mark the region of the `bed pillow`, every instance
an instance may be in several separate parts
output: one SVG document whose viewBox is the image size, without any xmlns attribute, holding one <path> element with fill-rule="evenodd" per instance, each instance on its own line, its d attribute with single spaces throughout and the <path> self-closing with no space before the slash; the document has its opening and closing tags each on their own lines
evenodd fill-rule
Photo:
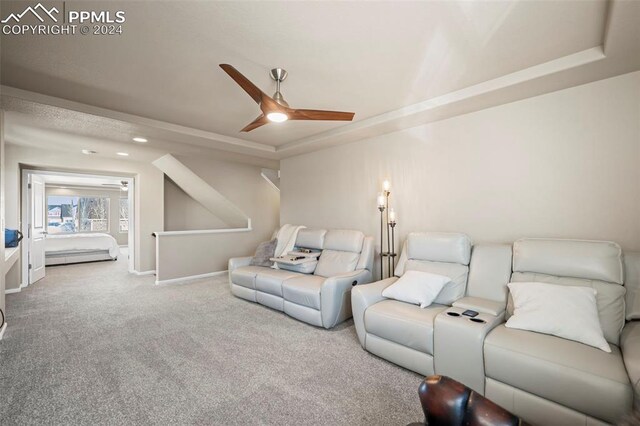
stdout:
<svg viewBox="0 0 640 426">
<path fill-rule="evenodd" d="M 404 302 L 420 305 L 421 308 L 425 308 L 432 304 L 442 289 L 451 279 L 444 276 L 416 270 L 408 270 L 395 283 L 388 287 L 382 292 L 382 296 Z"/>
<path fill-rule="evenodd" d="M 273 239 L 273 240 L 265 242 L 260 243 L 252 259 L 251 260 L 250 265 L 254 266 L 258 266 L 271 267 L 273 263 L 270 258 L 274 257 L 277 243 L 277 239 Z"/>
<path fill-rule="evenodd" d="M 531 282 L 513 282 L 507 284 L 513 300 L 514 309 L 513 314 L 506 323 L 506 327 L 531 331 L 548 334 L 575 341 L 598 348 L 606 352 L 612 352 L 605 338 L 599 320 L 596 299 L 596 290 L 590 287 L 558 285 L 545 283 Z"/>
</svg>

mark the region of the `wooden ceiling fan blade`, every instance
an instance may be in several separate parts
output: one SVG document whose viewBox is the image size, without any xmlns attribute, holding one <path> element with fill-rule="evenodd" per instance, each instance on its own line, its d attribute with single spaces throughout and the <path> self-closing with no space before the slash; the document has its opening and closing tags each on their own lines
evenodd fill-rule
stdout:
<svg viewBox="0 0 640 426">
<path fill-rule="evenodd" d="M 246 92 L 249 94 L 256 103 L 260 104 L 264 96 L 266 96 L 262 91 L 236 69 L 232 66 L 228 64 L 220 64 L 219 66 Z"/>
<path fill-rule="evenodd" d="M 269 123 L 269 121 L 266 117 L 265 115 L 260 115 L 260 116 L 246 126 L 240 131 L 243 132 L 248 132 Z"/>
<path fill-rule="evenodd" d="M 316 120 L 339 121 L 352 121 L 355 114 L 356 113 L 350 112 L 319 110 L 305 109 L 289 109 L 287 112 L 290 120 Z"/>
</svg>

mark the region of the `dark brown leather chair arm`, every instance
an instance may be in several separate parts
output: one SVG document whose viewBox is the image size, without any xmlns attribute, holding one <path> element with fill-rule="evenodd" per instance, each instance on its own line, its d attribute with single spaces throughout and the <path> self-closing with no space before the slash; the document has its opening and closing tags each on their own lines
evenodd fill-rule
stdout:
<svg viewBox="0 0 640 426">
<path fill-rule="evenodd" d="M 427 376 L 419 387 L 419 395 L 425 417 L 425 424 L 432 426 L 513 426 L 527 425 L 521 419 L 455 380 L 445 376 Z"/>
</svg>

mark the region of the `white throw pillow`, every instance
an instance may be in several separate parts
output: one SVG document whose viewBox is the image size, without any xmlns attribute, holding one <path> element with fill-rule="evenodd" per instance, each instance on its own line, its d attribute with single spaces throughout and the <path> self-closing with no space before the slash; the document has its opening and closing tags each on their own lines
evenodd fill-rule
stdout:
<svg viewBox="0 0 640 426">
<path fill-rule="evenodd" d="M 596 300 L 597 291 L 590 287 L 558 285 L 545 283 L 531 282 L 513 282 L 508 284 L 514 305 L 513 314 L 506 323 L 506 327 L 531 331 L 548 334 L 583 343 L 600 349 L 606 352 L 612 352 L 605 338 L 599 321 Z"/>
<path fill-rule="evenodd" d="M 383 297 L 389 298 L 413 304 L 418 304 L 421 308 L 425 308 L 432 304 L 442 289 L 451 279 L 447 277 L 422 271 L 411 270 L 405 272 L 396 282 L 385 289 L 382 293 Z"/>
</svg>

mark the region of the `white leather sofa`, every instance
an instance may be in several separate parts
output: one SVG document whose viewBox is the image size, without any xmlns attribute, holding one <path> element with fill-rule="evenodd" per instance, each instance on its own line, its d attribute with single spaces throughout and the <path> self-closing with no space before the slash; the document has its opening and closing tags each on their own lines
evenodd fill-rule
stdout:
<svg viewBox="0 0 640 426">
<path fill-rule="evenodd" d="M 231 291 L 235 296 L 282 311 L 290 316 L 313 325 L 329 329 L 351 317 L 351 288 L 356 285 L 371 282 L 373 263 L 373 239 L 356 230 L 301 229 L 298 233 L 295 244 L 296 248 L 302 248 L 322 250 L 316 269 L 311 275 L 286 270 L 257 266 L 250 266 L 251 257 L 233 258 L 229 260 L 228 268 Z"/>
<path fill-rule="evenodd" d="M 416 305 L 385 298 L 381 295 L 384 289 L 395 282 L 398 278 L 394 277 L 356 288 L 352 292 L 352 301 L 354 321 L 358 337 L 363 348 L 387 360 L 424 375 L 434 374 L 434 324 L 436 317 L 455 301 L 464 296 L 468 279 L 471 250 L 471 241 L 465 234 L 434 233 L 413 233 L 408 236 L 396 269 L 396 275 L 400 276 L 407 270 L 418 270 L 443 275 L 451 278 L 452 282 L 447 284 L 431 306 L 423 309 Z"/>
<path fill-rule="evenodd" d="M 593 287 L 597 292 L 598 314 L 605 338 L 609 342 L 612 352 L 608 353 L 590 346 L 550 335 L 508 328 L 501 324 L 490 332 L 485 340 L 484 357 L 486 380 L 485 396 L 532 424 L 589 425 L 613 423 L 632 408 L 634 392 L 620 347 L 622 336 L 636 346 L 640 335 L 637 322 L 625 325 L 625 294 L 622 251 L 617 244 L 606 242 L 538 239 L 524 239 L 515 242 L 513 248 L 513 270 L 511 282 L 543 282 L 564 285 Z M 631 362 L 637 367 L 640 353 L 628 353 Z M 512 312 L 510 302 L 507 306 L 507 316 Z"/>
<path fill-rule="evenodd" d="M 425 309 L 381 297 L 382 290 L 398 279 L 396 277 L 357 287 L 352 292 L 353 315 L 358 337 L 363 348 L 387 360 L 424 375 L 434 374 L 447 375 L 461 382 L 534 425 L 596 425 L 614 423 L 631 410 L 634 397 L 640 402 L 640 323 L 640 276 L 640 256 L 633 254 L 623 260 L 620 248 L 615 243 L 566 240 L 522 239 L 511 245 L 476 244 L 471 250 L 465 295 L 448 304 L 435 304 Z M 504 324 L 511 312 L 507 287 L 509 281 L 534 281 L 560 284 L 593 286 L 598 292 L 597 303 L 604 334 L 612 349 L 612 354 L 580 343 L 549 335 L 507 328 Z M 396 270 L 398 277 L 411 268 L 453 277 L 454 268 L 463 267 L 466 261 L 463 235 L 409 234 Z M 460 315 L 466 309 L 476 310 L 480 314 L 472 319 Z"/>
</svg>

